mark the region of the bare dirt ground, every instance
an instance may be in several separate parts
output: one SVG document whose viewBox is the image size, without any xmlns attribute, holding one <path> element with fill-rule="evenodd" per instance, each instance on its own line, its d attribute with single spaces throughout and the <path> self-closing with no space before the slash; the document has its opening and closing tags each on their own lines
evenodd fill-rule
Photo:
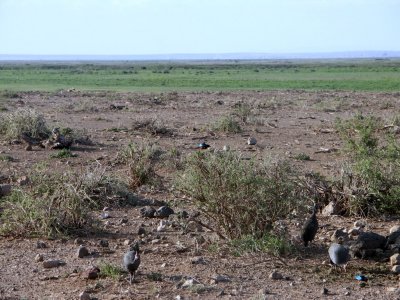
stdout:
<svg viewBox="0 0 400 300">
<path fill-rule="evenodd" d="M 204 227 L 185 234 L 180 230 L 168 227 L 165 232 L 156 232 L 159 220 L 142 218 L 139 213 L 140 207 L 124 207 L 110 211 L 111 218 L 102 221 L 105 234 L 88 234 L 82 237 L 84 244 L 95 254 L 81 259 L 76 257 L 78 245 L 74 243 L 75 237 L 53 240 L 42 239 L 48 248 L 37 249 L 37 238 L 0 238 L 0 299 L 78 299 L 81 292 L 87 290 L 92 298 L 103 299 L 361 299 L 400 299 L 400 295 L 388 289 L 399 286 L 399 276 L 390 273 L 389 262 L 352 260 L 346 273 L 330 272 L 327 251 L 330 236 L 335 229 L 350 228 L 356 219 L 336 216 L 328 217 L 318 216 L 321 227 L 313 244 L 309 249 L 300 249 L 296 254 L 280 259 L 264 254 L 250 254 L 237 257 L 220 242 L 216 247 L 214 234 Z M 33 108 L 43 113 L 50 126 L 70 127 L 74 129 L 85 129 L 94 142 L 94 146 L 82 146 L 71 149 L 79 156 L 66 159 L 49 159 L 51 150 L 37 149 L 25 151 L 23 145 L 0 144 L 0 153 L 12 156 L 14 160 L 8 163 L 2 162 L 1 173 L 14 179 L 25 175 L 35 163 L 46 162 L 56 170 L 79 168 L 98 163 L 108 168 L 109 172 L 121 177 L 126 176 L 126 171 L 114 163 L 118 151 L 131 141 L 156 140 L 162 148 L 176 147 L 185 154 L 196 151 L 195 147 L 199 141 L 206 140 L 211 146 L 210 150 L 223 148 L 226 144 L 234 151 L 240 151 L 245 156 L 262 158 L 268 155 L 279 155 L 292 160 L 306 170 L 312 170 L 328 176 L 337 176 L 344 155 L 335 150 L 343 147 L 334 129 L 335 118 L 349 118 L 358 112 L 380 116 L 389 122 L 400 110 L 400 93 L 272 91 L 266 92 L 253 92 L 133 94 L 88 93 L 73 91 L 64 91 L 56 94 L 32 93 L 20 94 L 20 99 L 11 99 L 5 104 L 10 112 L 18 107 Z M 139 238 L 137 233 L 140 226 L 145 227 L 142 261 L 135 283 L 131 286 L 126 279 L 101 278 L 94 280 L 85 279 L 80 275 L 90 266 L 105 262 L 121 266 L 122 257 L 128 248 L 123 241 Z M 233 111 L 236 103 L 249 103 L 257 120 L 248 124 L 242 124 L 243 132 L 238 134 L 223 134 L 207 129 L 210 124 Z M 168 201 L 176 211 L 184 209 L 191 212 L 195 209 L 188 199 L 180 197 L 169 188 L 151 190 L 145 187 L 138 191 L 139 197 Z M 130 130 L 132 123 L 154 117 L 172 131 L 172 135 L 151 136 Z M 399 223 L 398 219 L 386 220 L 367 219 L 370 230 L 387 235 L 391 226 Z M 54 258 L 65 261 L 66 265 L 46 270 L 34 259 L 37 254 L 43 254 L 46 259 Z M 187 278 L 194 278 L 201 284 L 190 288 L 181 288 L 178 284 Z M 294 235 L 299 234 L 301 219 L 286 222 Z M 353 277 L 358 273 L 366 274 L 370 279 L 364 288 Z M 230 281 L 215 283 L 212 279 L 215 274 L 227 275 Z M 268 275 L 275 269 L 283 275 L 284 279 L 272 280 Z M 301 153 L 308 154 L 312 160 L 300 161 L 292 158 Z M 249 146 L 245 143 L 250 135 L 258 140 L 257 146 Z M 162 274 L 162 281 L 155 281 L 147 276 L 155 272 Z M 204 258 L 204 264 L 194 264 L 191 259 L 200 256 Z M 100 238 L 109 241 L 109 248 L 99 247 Z M 110 104 L 123 105 L 123 109 L 111 109 Z M 206 243 L 198 244 L 199 236 L 205 237 Z M 327 295 L 320 293 L 324 286 L 329 291 Z M 321 148 L 334 150 L 330 152 L 320 152 Z M 169 182 L 172 177 L 165 174 L 164 179 Z M 185 251 L 176 244 L 185 245 Z"/>
</svg>

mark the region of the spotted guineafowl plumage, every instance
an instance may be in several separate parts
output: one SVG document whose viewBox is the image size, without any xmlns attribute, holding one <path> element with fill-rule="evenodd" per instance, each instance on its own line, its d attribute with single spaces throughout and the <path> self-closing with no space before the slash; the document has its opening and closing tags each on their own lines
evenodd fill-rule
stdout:
<svg viewBox="0 0 400 300">
<path fill-rule="evenodd" d="M 129 272 L 130 276 L 130 284 L 132 284 L 132 280 L 134 279 L 135 275 L 136 272 L 140 264 L 139 244 L 136 242 L 130 246 L 130 251 L 126 252 L 123 258 L 123 265 L 125 269 Z"/>
<path fill-rule="evenodd" d="M 304 246 L 307 247 L 309 242 L 313 241 L 316 235 L 318 228 L 318 221 L 316 217 L 317 207 L 316 203 L 315 205 L 314 203 L 313 212 L 311 216 L 305 223 L 302 229 L 301 236 L 302 239 L 304 243 Z"/>
<path fill-rule="evenodd" d="M 328 251 L 330 259 L 331 264 L 335 267 L 340 266 L 338 267 L 343 267 L 344 271 L 346 271 L 346 267 L 348 262 L 350 258 L 349 251 L 349 249 L 343 245 L 342 244 L 342 240 L 339 240 L 339 243 L 334 243 L 330 246 Z"/>
</svg>

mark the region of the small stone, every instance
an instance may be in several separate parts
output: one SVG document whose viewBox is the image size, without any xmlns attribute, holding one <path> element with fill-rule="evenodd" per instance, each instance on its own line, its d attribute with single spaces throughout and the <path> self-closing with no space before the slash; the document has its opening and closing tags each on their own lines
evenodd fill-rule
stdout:
<svg viewBox="0 0 400 300">
<path fill-rule="evenodd" d="M 190 260 L 192 264 L 199 265 L 197 264 L 205 265 L 207 264 L 206 259 L 205 261 L 204 257 L 198 256 L 199 257 L 194 257 Z"/>
<path fill-rule="evenodd" d="M 398 265 L 400 265 L 400 254 L 398 253 L 395 254 L 390 257 L 390 262 L 391 266 Z"/>
<path fill-rule="evenodd" d="M 125 241 L 124 239 L 123 245 L 126 246 L 130 245 L 131 241 L 130 239 L 126 239 Z"/>
<path fill-rule="evenodd" d="M 397 265 L 393 266 L 391 270 L 393 273 L 400 274 L 400 265 Z"/>
<path fill-rule="evenodd" d="M 329 292 L 327 288 L 323 288 L 321 291 L 322 296 L 323 295 L 327 295 Z"/>
<path fill-rule="evenodd" d="M 212 279 L 217 285 L 217 283 L 226 282 L 231 282 L 231 281 L 230 277 L 226 275 L 216 274 L 213 277 L 212 275 Z"/>
<path fill-rule="evenodd" d="M 337 215 L 339 212 L 339 208 L 336 202 L 335 201 L 331 201 L 323 208 L 322 213 L 323 216 L 328 216 Z"/>
<path fill-rule="evenodd" d="M 396 293 L 400 293 L 400 289 L 395 287 L 388 287 L 387 290 L 389 292 Z"/>
<path fill-rule="evenodd" d="M 152 239 L 150 243 L 154 245 L 155 244 L 160 244 L 161 243 L 161 239 L 153 239 L 153 241 Z"/>
<path fill-rule="evenodd" d="M 275 269 L 269 276 L 270 279 L 279 280 L 279 279 L 283 279 L 283 278 L 282 274 L 278 273 Z"/>
<path fill-rule="evenodd" d="M 39 240 L 38 242 L 37 240 L 36 246 L 38 249 L 42 249 L 47 248 L 47 246 L 45 242 Z"/>
<path fill-rule="evenodd" d="M 74 244 L 79 245 L 85 244 L 84 243 L 83 239 L 79 238 L 77 238 L 74 240 Z"/>
<path fill-rule="evenodd" d="M 140 208 L 140 213 L 141 217 L 151 218 L 155 216 L 154 215 L 156 211 L 153 207 L 147 206 Z"/>
<path fill-rule="evenodd" d="M 158 231 L 156 232 L 161 232 L 165 230 L 167 225 L 168 225 L 168 222 L 165 220 L 161 220 L 159 225 L 158 226 L 156 230 Z"/>
<path fill-rule="evenodd" d="M 79 295 L 79 299 L 82 300 L 91 300 L 91 299 L 90 295 L 86 292 L 81 292 Z"/>
<path fill-rule="evenodd" d="M 107 212 L 102 212 L 100 216 L 101 219 L 106 219 L 110 218 L 110 214 Z"/>
<path fill-rule="evenodd" d="M 26 151 L 32 151 L 32 146 L 31 145 L 27 145 L 25 148 Z"/>
<path fill-rule="evenodd" d="M 247 144 L 250 145 L 256 145 L 257 141 L 256 138 L 252 137 L 249 137 L 247 141 Z"/>
<path fill-rule="evenodd" d="M 394 225 L 396 226 L 392 226 L 390 229 L 389 233 L 400 232 L 400 225 Z"/>
<path fill-rule="evenodd" d="M 104 206 L 103 211 L 109 211 L 112 209 L 109 207 L 105 207 Z"/>
<path fill-rule="evenodd" d="M 11 185 L 7 184 L 0 184 L 0 197 L 5 196 L 11 193 L 12 188 Z"/>
<path fill-rule="evenodd" d="M 119 225 L 127 224 L 129 220 L 127 218 L 123 218 L 119 221 Z"/>
<path fill-rule="evenodd" d="M 94 266 L 89 269 L 85 271 L 84 276 L 85 279 L 97 279 L 99 275 L 100 271 L 100 269 Z"/>
<path fill-rule="evenodd" d="M 23 186 L 29 184 L 30 182 L 29 178 L 27 176 L 23 176 L 17 179 L 17 183 L 21 186 Z"/>
<path fill-rule="evenodd" d="M 354 222 L 354 227 L 358 228 L 362 228 L 366 227 L 367 223 L 366 220 L 361 220 L 363 219 L 359 220 L 358 220 Z"/>
<path fill-rule="evenodd" d="M 229 145 L 224 145 L 223 147 L 223 151 L 229 151 L 230 149 Z"/>
<path fill-rule="evenodd" d="M 89 255 L 90 254 L 88 249 L 85 246 L 81 245 L 80 245 L 77 251 L 77 256 L 78 258 L 82 258 Z"/>
<path fill-rule="evenodd" d="M 355 236 L 360 234 L 360 230 L 357 228 L 351 228 L 348 232 L 349 235 L 351 236 Z"/>
<path fill-rule="evenodd" d="M 345 241 L 348 240 L 348 234 L 342 230 L 338 229 L 339 230 L 335 230 L 330 239 L 331 239 L 332 242 L 338 242 L 339 238 L 343 238 Z"/>
<path fill-rule="evenodd" d="M 154 215 L 157 217 L 162 218 L 167 218 L 172 214 L 174 214 L 174 210 L 167 206 L 161 206 L 155 213 Z"/>
<path fill-rule="evenodd" d="M 348 291 L 347 290 L 344 294 L 345 296 L 349 296 L 351 293 Z"/>
<path fill-rule="evenodd" d="M 146 234 L 146 231 L 144 227 L 140 226 L 138 229 L 138 235 L 142 235 Z"/>
<path fill-rule="evenodd" d="M 59 260 L 46 260 L 48 261 L 43 261 L 43 267 L 46 268 L 55 268 L 65 264 L 65 263 Z"/>
<path fill-rule="evenodd" d="M 103 239 L 98 242 L 98 243 L 100 247 L 109 247 L 109 242 L 107 240 L 103 240 Z"/>
<path fill-rule="evenodd" d="M 193 278 L 189 278 L 191 279 L 187 279 L 181 286 L 183 288 L 191 287 L 192 286 L 198 284 L 200 284 L 200 282 Z"/>
<path fill-rule="evenodd" d="M 37 254 L 35 257 L 35 262 L 41 262 L 45 259 L 44 258 L 43 254 Z"/>
</svg>

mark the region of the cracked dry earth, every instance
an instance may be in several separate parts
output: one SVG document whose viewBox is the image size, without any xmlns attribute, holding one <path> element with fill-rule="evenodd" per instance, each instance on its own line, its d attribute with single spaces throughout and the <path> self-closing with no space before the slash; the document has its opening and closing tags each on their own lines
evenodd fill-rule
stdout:
<svg viewBox="0 0 400 300">
<path fill-rule="evenodd" d="M 350 228 L 356 219 L 336 216 L 324 217 L 318 215 L 320 226 L 316 239 L 308 250 L 297 244 L 299 250 L 288 257 L 279 259 L 263 253 L 249 254 L 238 257 L 206 227 L 193 226 L 185 233 L 180 227 L 167 226 L 165 231 L 157 232 L 158 219 L 140 217 L 140 206 L 111 209 L 109 219 L 100 220 L 101 211 L 92 212 L 102 225 L 103 233 L 89 232 L 76 241 L 76 237 L 52 240 L 42 239 L 47 248 L 37 248 L 38 238 L 0 237 L 0 299 L 79 299 L 80 292 L 87 291 L 92 299 L 400 299 L 400 295 L 394 289 L 399 287 L 399 277 L 391 273 L 389 263 L 370 260 L 351 260 L 346 273 L 332 272 L 328 263 L 329 238 L 335 229 Z M 32 166 L 39 162 L 45 162 L 57 170 L 72 168 L 78 170 L 94 164 L 102 164 L 112 175 L 124 177 L 128 171 L 113 163 L 118 151 L 131 141 L 153 140 L 166 150 L 175 147 L 185 154 L 196 151 L 195 145 L 205 139 L 211 146 L 210 150 L 229 145 L 231 150 L 241 152 L 244 156 L 262 158 L 268 155 L 277 155 L 288 158 L 305 170 L 312 170 L 328 176 L 336 176 L 344 157 L 339 150 L 343 146 L 334 130 L 335 117 L 349 118 L 358 112 L 371 113 L 388 121 L 399 113 L 400 93 L 274 91 L 262 92 L 251 91 L 213 93 L 209 92 L 152 94 L 64 91 L 56 93 L 20 93 L 18 99 L 7 99 L 5 105 L 10 112 L 19 107 L 33 108 L 43 114 L 50 127 L 60 126 L 86 130 L 95 144 L 91 146 L 77 146 L 71 150 L 79 156 L 66 159 L 49 159 L 52 150 L 36 149 L 25 151 L 23 145 L 12 145 L 2 140 L 0 146 L 0 153 L 12 156 L 13 162 L 1 162 L 0 172 L 14 185 L 17 178 L 26 175 Z M 143 239 L 141 265 L 134 283 L 130 286 L 126 274 L 120 279 L 104 277 L 93 280 L 85 279 L 82 274 L 92 265 L 108 263 L 121 267 L 123 254 L 128 250 L 126 240 Z M 143 187 L 136 193 L 145 202 L 159 200 L 168 202 L 176 213 L 184 209 L 191 214 L 196 210 L 188 199 L 172 190 L 172 173 L 163 172 L 164 188 L 154 189 Z M 208 125 L 231 112 L 238 103 L 249 103 L 256 121 L 242 125 L 244 131 L 239 134 L 222 134 L 208 130 Z M 172 135 L 149 136 L 143 132 L 130 130 L 135 122 L 154 117 L 172 131 Z M 397 218 L 385 219 L 367 219 L 369 229 L 387 236 L 390 227 L 399 223 Z M 42 263 L 34 261 L 37 254 L 42 254 L 45 259 L 58 259 L 64 261 L 66 265 L 44 270 Z M 304 217 L 297 220 L 282 220 L 293 236 L 298 235 Z M 76 254 L 79 244 L 84 244 L 92 254 L 83 258 L 77 258 Z M 358 273 L 366 274 L 370 279 L 364 288 L 353 277 Z M 310 155 L 311 161 L 300 161 L 292 158 L 301 153 Z M 180 285 L 190 277 L 198 284 L 185 288 Z M 245 143 L 250 135 L 258 140 L 257 146 L 249 146 Z M 272 279 L 268 276 L 274 270 L 283 275 L 282 279 Z M 108 241 L 108 247 L 99 246 L 100 239 Z M 215 275 L 224 275 L 219 283 L 214 281 Z M 124 109 L 111 109 L 110 104 L 119 105 Z M 139 227 L 144 228 L 145 234 L 138 236 Z M 160 282 L 155 280 L 155 273 L 161 274 Z M 322 295 L 323 287 L 329 291 Z"/>
</svg>

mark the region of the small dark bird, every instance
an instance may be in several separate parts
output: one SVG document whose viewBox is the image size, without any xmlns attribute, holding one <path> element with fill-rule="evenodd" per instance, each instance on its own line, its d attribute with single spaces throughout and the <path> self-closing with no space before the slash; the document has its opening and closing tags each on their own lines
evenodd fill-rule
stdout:
<svg viewBox="0 0 400 300">
<path fill-rule="evenodd" d="M 331 244 L 328 251 L 330 259 L 331 264 L 336 268 L 337 266 L 342 267 L 343 267 L 344 271 L 346 271 L 346 267 L 348 262 L 350 258 L 349 251 L 349 249 L 343 245 L 342 246 L 343 240 L 344 239 L 340 238 L 339 239 L 339 243 L 335 243 Z"/>
<path fill-rule="evenodd" d="M 136 242 L 132 244 L 131 243 L 130 250 L 126 252 L 123 258 L 123 265 L 125 269 L 129 272 L 130 276 L 130 284 L 132 284 L 132 282 L 133 278 L 134 280 L 135 274 L 140 264 L 139 244 L 140 243 Z"/>
<path fill-rule="evenodd" d="M 318 229 L 318 221 L 316 217 L 317 207 L 317 206 L 314 202 L 313 212 L 311 216 L 305 223 L 302 229 L 301 236 L 302 239 L 304 243 L 304 246 L 307 247 L 309 242 L 310 242 L 314 239 Z"/>
</svg>

